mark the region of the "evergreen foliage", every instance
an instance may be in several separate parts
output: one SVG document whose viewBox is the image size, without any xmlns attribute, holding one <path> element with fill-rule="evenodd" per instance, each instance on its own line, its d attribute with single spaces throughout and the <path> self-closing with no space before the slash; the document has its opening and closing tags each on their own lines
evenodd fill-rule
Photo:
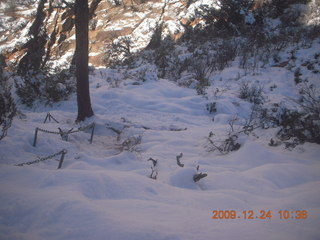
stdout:
<svg viewBox="0 0 320 240">
<path fill-rule="evenodd" d="M 11 88 L 3 71 L 3 68 L 5 64 L 3 60 L 5 59 L 0 54 L 0 140 L 4 138 L 6 136 L 7 132 L 7 131 L 11 125 L 13 118 L 16 114 L 17 109 L 13 98 L 11 94 Z"/>
</svg>

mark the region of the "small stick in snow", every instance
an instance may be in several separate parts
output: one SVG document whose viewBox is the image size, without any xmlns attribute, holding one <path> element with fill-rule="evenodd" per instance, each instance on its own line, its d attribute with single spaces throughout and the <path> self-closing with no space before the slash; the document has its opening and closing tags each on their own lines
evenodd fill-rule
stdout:
<svg viewBox="0 0 320 240">
<path fill-rule="evenodd" d="M 152 159 L 154 158 L 150 158 L 146 161 L 152 161 L 154 168 L 157 164 L 157 160 Z"/>
<path fill-rule="evenodd" d="M 156 169 L 152 167 L 151 168 L 152 172 L 151 173 L 150 178 L 156 180 L 157 178 L 158 173 Z"/>
<path fill-rule="evenodd" d="M 183 153 L 180 153 L 180 155 L 176 156 L 176 158 L 178 166 L 183 167 L 184 167 L 184 163 L 183 165 L 180 161 L 181 157 L 182 159 Z"/>
<path fill-rule="evenodd" d="M 194 182 L 197 182 L 203 178 L 207 176 L 207 174 L 205 173 L 197 173 L 199 174 L 195 174 L 193 177 Z"/>
<path fill-rule="evenodd" d="M 50 114 L 52 113 L 48 112 L 45 119 L 43 123 L 45 124 L 47 121 L 47 119 L 50 123 L 51 119 L 53 120 L 57 123 L 60 123 Z"/>
</svg>

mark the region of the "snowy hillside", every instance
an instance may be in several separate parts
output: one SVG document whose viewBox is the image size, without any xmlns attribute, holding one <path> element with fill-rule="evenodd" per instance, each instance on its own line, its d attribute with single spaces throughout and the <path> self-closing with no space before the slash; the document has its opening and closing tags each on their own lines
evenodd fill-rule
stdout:
<svg viewBox="0 0 320 240">
<path fill-rule="evenodd" d="M 320 137 L 320 40 L 317 16 L 317 1 L 311 1 L 310 5 L 292 4 L 281 17 L 267 18 L 261 31 L 231 35 L 218 28 L 186 29 L 181 39 L 167 38 L 171 29 L 179 28 L 183 18 L 189 19 L 199 6 L 211 1 L 152 1 L 135 6 L 149 11 L 129 13 L 129 7 L 115 7 L 104 15 L 103 8 L 112 1 L 103 1 L 97 11 L 97 32 L 91 31 L 91 37 L 110 26 L 129 27 L 135 44 L 143 47 L 139 50 L 133 44 L 133 53 L 120 61 L 116 43 L 110 51 L 110 67 L 91 67 L 89 76 L 91 100 L 94 116 L 81 123 L 75 123 L 77 111 L 74 76 L 65 69 L 58 74 L 42 70 L 40 76 L 32 75 L 20 76 L 0 57 L 0 115 L 2 135 L 0 139 L 0 240 L 6 240 L 206 240 L 210 239 L 233 240 L 320 240 Z M 152 37 L 142 31 L 143 27 L 155 25 L 164 2 L 165 6 L 163 34 L 156 46 L 146 47 Z M 305 14 L 297 22 L 282 26 L 283 19 L 298 10 Z M 1 50 L 14 49 L 17 38 L 2 42 Z M 54 59 L 54 65 L 65 65 L 66 57 Z M 116 14 L 109 18 L 116 9 L 129 18 L 124 21 Z M 95 50 L 104 46 L 92 44 L 91 56 L 97 56 Z M 8 119 L 10 111 L 15 113 L 11 123 Z M 244 18 L 248 20 L 252 11 L 251 7 Z M 15 58 L 9 53 L 7 63 Z M 72 32 L 64 44 L 72 40 Z M 24 16 L 31 16 L 29 8 Z M 110 20 L 107 25 L 101 18 Z M 139 27 L 131 27 L 139 22 Z M 34 87 L 38 95 L 34 95 Z"/>
</svg>

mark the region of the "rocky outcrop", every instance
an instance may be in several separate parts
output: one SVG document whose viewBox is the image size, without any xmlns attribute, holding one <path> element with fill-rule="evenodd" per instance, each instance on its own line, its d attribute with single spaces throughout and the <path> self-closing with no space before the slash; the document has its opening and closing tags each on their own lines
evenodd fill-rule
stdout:
<svg viewBox="0 0 320 240">
<path fill-rule="evenodd" d="M 99 66 L 103 65 L 103 58 L 108 46 L 114 41 L 124 36 L 129 36 L 132 41 L 132 50 L 135 51 L 150 46 L 150 42 L 155 40 L 151 37 L 159 31 L 162 37 L 169 36 L 174 39 L 178 39 L 182 34 L 186 25 L 191 23 L 187 16 L 188 8 L 193 1 L 187 0 L 124 0 L 120 1 L 102 0 L 91 0 L 90 3 L 90 30 L 89 34 L 90 38 L 90 63 L 95 66 Z M 75 47 L 74 14 L 70 8 L 55 8 L 53 0 L 41 0 L 37 6 L 32 6 L 35 13 L 25 16 L 21 13 L 18 20 L 28 22 L 24 28 L 16 31 L 20 39 L 13 39 L 10 46 L 6 41 L 0 42 L 0 49 L 9 61 L 17 65 L 20 72 L 23 73 L 28 69 L 35 69 L 40 68 L 49 62 L 58 62 L 64 66 L 71 63 Z M 21 9 L 17 9 L 16 15 L 26 10 Z M 8 29 L 3 33 L 10 34 Z M 4 48 L 5 45 L 12 47 Z M 151 45 L 156 44 L 154 41 Z"/>
</svg>

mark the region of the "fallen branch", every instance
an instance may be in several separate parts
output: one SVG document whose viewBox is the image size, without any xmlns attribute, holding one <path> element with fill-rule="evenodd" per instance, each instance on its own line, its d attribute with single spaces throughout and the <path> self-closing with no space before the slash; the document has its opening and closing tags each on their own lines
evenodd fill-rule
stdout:
<svg viewBox="0 0 320 240">
<path fill-rule="evenodd" d="M 152 173 L 151 171 L 150 178 L 156 180 L 157 178 L 158 173 L 156 169 L 153 167 L 151 167 Z M 155 175 L 152 174 L 156 173 L 155 174 Z"/>
<path fill-rule="evenodd" d="M 157 160 L 152 159 L 154 158 L 150 158 L 146 161 L 152 161 L 154 168 L 157 164 Z"/>
<path fill-rule="evenodd" d="M 183 165 L 180 161 L 181 157 L 182 159 L 183 153 L 180 153 L 180 155 L 176 156 L 176 158 L 178 166 L 183 167 L 184 167 L 184 163 Z"/>
</svg>

